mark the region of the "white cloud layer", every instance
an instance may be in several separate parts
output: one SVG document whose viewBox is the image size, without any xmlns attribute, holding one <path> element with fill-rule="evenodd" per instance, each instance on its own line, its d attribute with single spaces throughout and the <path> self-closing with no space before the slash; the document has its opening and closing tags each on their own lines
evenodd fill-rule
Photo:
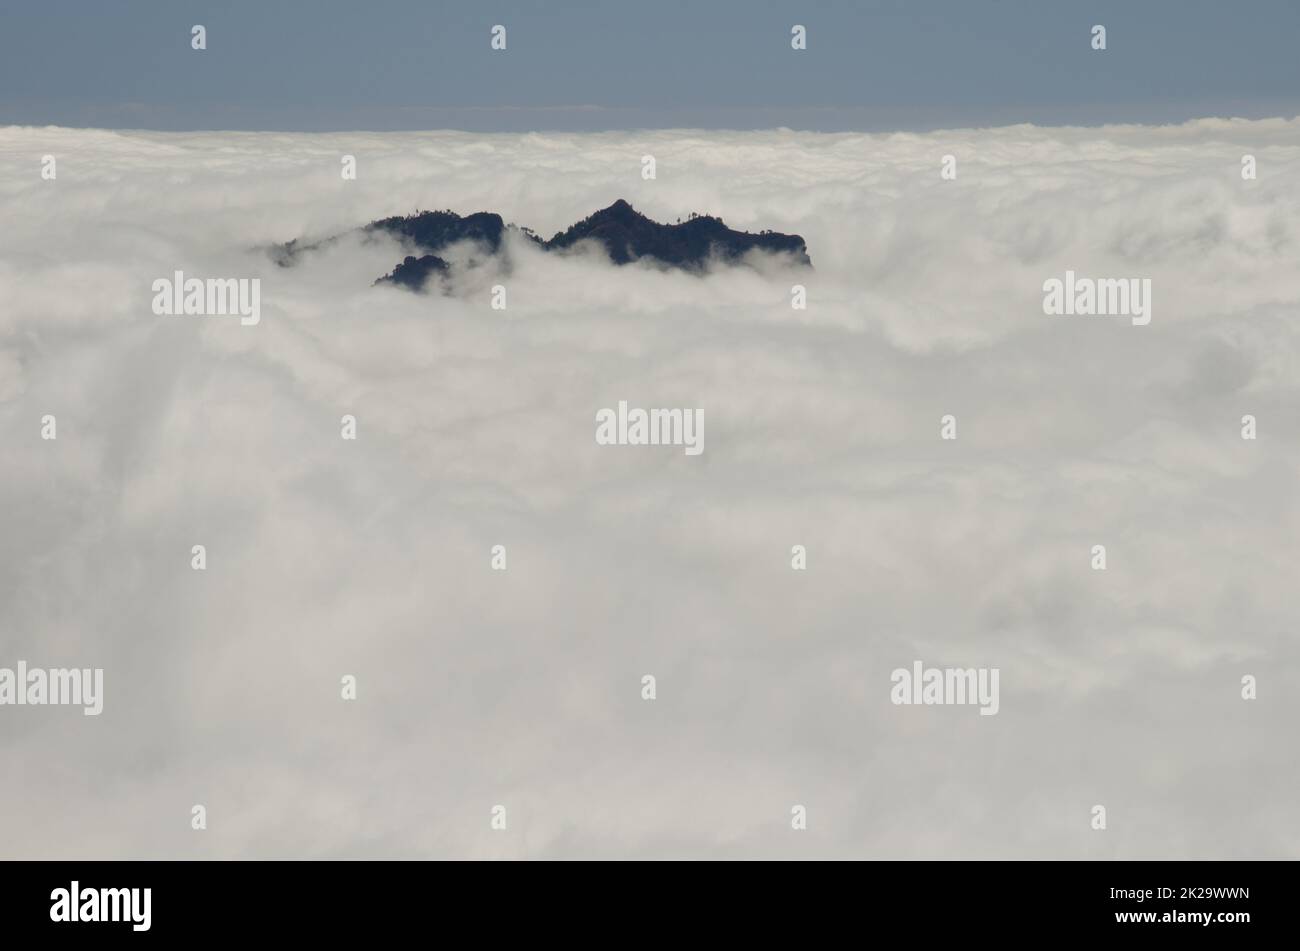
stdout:
<svg viewBox="0 0 1300 951">
<path fill-rule="evenodd" d="M 1010 128 L 911 135 L 665 132 L 579 135 L 135 133 L 23 128 L 0 129 L 0 663 L 105 668 L 105 711 L 0 706 L 0 855 L 25 858 L 758 856 L 1191 858 L 1300 856 L 1294 726 L 1300 716 L 1300 618 L 1295 593 L 1300 455 L 1300 121 L 1204 121 L 1174 127 Z M 518 250 L 506 312 L 492 310 L 482 286 L 446 299 L 369 286 L 402 257 L 398 247 L 343 242 L 284 270 L 250 248 L 423 208 L 496 211 L 547 236 L 621 196 L 659 221 L 707 211 L 736 228 L 799 232 L 809 243 L 808 310 L 790 310 L 788 273 L 739 269 L 702 278 Z M 154 316 L 150 282 L 174 272 L 262 279 L 262 322 Z M 1152 279 L 1152 323 L 1043 316 L 1042 282 L 1065 273 Z M 889 673 L 913 662 L 1001 668 L 1001 711 L 891 705 Z M 595 411 L 618 403 L 705 409 L 705 452 L 595 445 Z M 490 831 L 489 809 L 508 806 L 509 832 Z M 191 804 L 207 805 L 209 830 L 190 831 Z M 341 675 L 358 676 L 359 700 L 339 700 Z M 808 831 L 789 830 L 792 804 L 808 806 Z M 492 545 L 508 546 L 508 571 L 489 570 Z M 940 441 L 939 418 L 957 415 L 959 439 Z M 808 546 L 808 571 L 790 570 L 791 545 Z M 1089 569 L 1091 545 L 1107 545 L 1108 571 Z M 358 181 L 340 180 L 341 155 L 358 157 Z M 208 570 L 190 570 L 191 545 L 207 545 Z M 1240 699 L 1242 675 L 1259 677 L 1259 700 Z M 58 416 L 58 441 L 39 438 L 43 414 Z M 358 417 L 357 442 L 338 437 L 344 413 Z M 658 677 L 658 700 L 640 700 L 642 674 Z M 641 181 L 640 156 L 656 155 L 658 180 Z M 1240 179 L 1242 154 L 1257 156 L 1258 181 Z M 957 156 L 957 181 L 939 179 L 942 155 Z M 1239 438 L 1245 413 L 1258 417 L 1258 441 Z M 1108 807 L 1107 831 L 1089 829 L 1095 803 Z M 43 154 L 57 156 L 57 180 L 40 179 Z"/>
</svg>

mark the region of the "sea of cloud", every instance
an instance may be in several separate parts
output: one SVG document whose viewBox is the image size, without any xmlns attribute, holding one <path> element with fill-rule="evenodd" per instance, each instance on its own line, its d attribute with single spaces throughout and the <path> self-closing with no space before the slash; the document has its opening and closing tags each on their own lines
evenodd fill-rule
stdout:
<svg viewBox="0 0 1300 951">
<path fill-rule="evenodd" d="M 1294 726 L 1300 716 L 1300 497 L 1300 121 L 1202 121 L 1173 127 L 1013 128 L 893 135 L 703 132 L 579 134 L 178 134 L 0 128 L 0 663 L 105 668 L 104 713 L 84 718 L 76 708 L 0 707 L 0 855 L 7 857 L 1300 857 Z M 740 229 L 795 232 L 805 237 L 815 269 L 797 276 L 774 264 L 696 276 L 514 248 L 504 312 L 473 281 L 448 297 L 370 286 L 403 256 L 396 244 L 345 240 L 279 269 L 261 248 L 419 209 L 489 210 L 547 236 L 620 197 L 661 222 L 701 211 Z M 1043 282 L 1065 273 L 1153 280 L 1152 323 L 1043 316 Z M 889 672 L 913 662 L 1001 669 L 1001 711 L 891 705 Z M 262 321 L 154 315 L 151 282 L 173 273 L 261 279 Z M 704 409 L 705 451 L 596 445 L 595 412 L 618 403 Z M 808 309 L 790 308 L 793 281 L 808 285 Z M 789 829 L 793 804 L 808 807 L 808 831 Z M 942 415 L 958 417 L 958 440 L 939 439 Z M 207 806 L 208 830 L 190 830 L 192 804 Z M 1092 545 L 1107 545 L 1108 570 L 1090 570 Z M 1240 699 L 1244 674 L 1259 677 L 1259 700 Z M 489 829 L 494 804 L 508 807 L 508 831 Z M 358 677 L 358 700 L 340 700 L 342 675 Z M 357 416 L 357 441 L 340 439 L 341 415 Z M 207 571 L 190 570 L 192 545 L 207 546 Z M 1092 805 L 1108 807 L 1108 830 L 1090 829 Z M 1257 416 L 1259 439 L 1240 439 L 1242 415 Z M 657 676 L 658 699 L 641 700 L 641 675 Z M 39 438 L 44 414 L 57 416 L 57 441 Z M 808 570 L 790 569 L 794 544 L 807 546 Z M 1240 177 L 1242 154 L 1257 157 L 1258 180 Z M 507 546 L 508 570 L 489 569 L 496 544 Z M 943 155 L 957 157 L 957 180 L 940 179 Z M 357 180 L 341 179 L 342 155 L 357 157 Z M 645 154 L 656 156 L 657 180 L 640 177 Z"/>
</svg>

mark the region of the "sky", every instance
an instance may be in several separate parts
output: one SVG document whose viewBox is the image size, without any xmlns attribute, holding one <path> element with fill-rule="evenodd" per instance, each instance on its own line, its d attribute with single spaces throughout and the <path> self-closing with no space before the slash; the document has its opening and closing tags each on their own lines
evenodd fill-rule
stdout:
<svg viewBox="0 0 1300 951">
<path fill-rule="evenodd" d="M 1288 0 L 1103 2 L 809 2 L 660 0 L 654 3 L 566 2 L 417 2 L 326 0 L 315 2 L 50 2 L 5 5 L 0 33 L 0 124 L 175 130 L 323 131 L 451 129 L 478 131 L 609 130 L 647 128 L 854 130 L 878 131 L 1035 124 L 1169 123 L 1210 116 L 1259 118 L 1300 113 L 1300 66 L 1292 52 L 1300 27 L 1300 6 Z M 808 28 L 808 49 L 792 51 L 789 32 L 795 23 Z M 491 51 L 489 30 L 498 23 L 507 27 L 507 50 Z M 1107 26 L 1107 50 L 1090 49 L 1092 25 Z M 207 27 L 207 50 L 189 48 L 193 24 Z"/>
</svg>

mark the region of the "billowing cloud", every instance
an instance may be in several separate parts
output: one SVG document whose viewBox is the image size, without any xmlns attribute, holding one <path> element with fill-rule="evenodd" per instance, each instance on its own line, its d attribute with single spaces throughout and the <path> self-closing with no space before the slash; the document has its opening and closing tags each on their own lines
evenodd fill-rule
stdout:
<svg viewBox="0 0 1300 951">
<path fill-rule="evenodd" d="M 23 128 L 0 129 L 0 506 L 0 662 L 105 668 L 102 715 L 49 707 L 0 707 L 0 851 L 19 858 L 417 856 L 1295 857 L 1300 851 L 1293 735 L 1300 692 L 1295 594 L 1300 345 L 1297 329 L 1300 121 L 1203 121 L 1175 127 L 1011 128 L 904 135 L 667 132 L 575 135 L 142 133 Z M 800 233 L 813 259 L 806 311 L 790 308 L 791 273 L 777 266 L 694 275 L 513 248 L 514 270 L 469 277 L 448 297 L 370 286 L 402 256 L 396 244 L 342 241 L 282 270 L 258 248 L 421 208 L 493 211 L 549 235 L 620 196 L 660 221 L 705 211 L 740 229 Z M 1001 669 L 1001 711 L 891 705 L 890 672 L 913 662 Z M 154 315 L 150 282 L 174 273 L 261 279 L 262 321 Z M 1152 322 L 1043 315 L 1043 282 L 1066 274 L 1152 280 Z M 704 409 L 705 452 L 595 444 L 595 413 L 618 404 Z M 190 830 L 191 804 L 207 805 L 208 831 Z M 808 806 L 808 831 L 789 830 L 793 804 Z M 358 677 L 358 700 L 339 699 L 341 675 Z M 508 807 L 508 832 L 488 828 L 496 803 Z M 1244 674 L 1259 677 L 1259 700 L 1240 699 Z M 1104 834 L 1088 828 L 1095 803 L 1110 813 Z M 1107 545 L 1107 571 L 1089 568 L 1092 545 Z M 190 570 L 192 545 L 207 547 L 207 571 Z M 39 438 L 43 415 L 57 416 L 58 440 Z M 790 570 L 794 544 L 807 546 L 808 570 Z M 357 156 L 357 181 L 340 178 L 342 155 Z M 938 438 L 943 415 L 957 417 L 958 439 Z M 1242 415 L 1257 417 L 1259 439 L 1240 438 Z M 340 439 L 342 415 L 357 417 L 358 439 Z M 495 281 L 509 290 L 506 310 L 489 306 Z M 657 700 L 641 700 L 642 675 L 657 677 Z M 1258 179 L 1241 179 L 1244 153 L 1257 157 Z M 642 155 L 656 156 L 657 180 L 641 179 Z M 57 179 L 41 180 L 44 154 L 57 157 Z M 507 571 L 489 565 L 496 544 L 507 546 Z M 956 157 L 957 179 L 940 178 L 942 156 Z"/>
</svg>

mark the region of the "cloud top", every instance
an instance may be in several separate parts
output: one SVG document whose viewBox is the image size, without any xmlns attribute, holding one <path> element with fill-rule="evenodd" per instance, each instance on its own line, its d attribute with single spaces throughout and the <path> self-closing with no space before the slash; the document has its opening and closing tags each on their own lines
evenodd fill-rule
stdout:
<svg viewBox="0 0 1300 951">
<path fill-rule="evenodd" d="M 143 133 L 30 128 L 0 129 L 0 506 L 0 663 L 104 668 L 104 712 L 92 719 L 49 708 L 0 708 L 0 757 L 23 765 L 24 782 L 0 786 L 4 854 L 24 858 L 414 856 L 1296 857 L 1295 763 L 1286 755 L 1300 694 L 1292 556 L 1300 518 L 1297 490 L 1299 122 L 1206 120 L 1173 127 L 1007 128 L 896 135 L 669 132 L 576 135 Z M 815 254 L 804 310 L 792 309 L 790 274 L 768 267 L 690 274 L 514 247 L 505 311 L 490 306 L 496 272 L 466 270 L 453 297 L 413 295 L 370 283 L 403 256 L 398 241 L 344 238 L 286 270 L 255 249 L 425 207 L 493 211 L 551 234 L 621 196 L 661 222 L 702 209 L 738 228 L 801 234 Z M 999 714 L 890 704 L 890 672 L 919 660 L 929 665 L 1000 668 Z M 261 280 L 261 322 L 154 316 L 149 283 L 174 272 Z M 1152 280 L 1151 324 L 1044 316 L 1043 282 L 1066 273 Z M 596 444 L 596 412 L 620 404 L 704 409 L 707 450 Z M 1239 698 L 1243 674 L 1260 676 L 1260 700 Z M 1111 812 L 1107 833 L 1087 826 L 1095 802 Z M 208 806 L 208 831 L 189 829 L 191 804 Z M 808 832 L 789 829 L 793 804 L 808 806 Z M 492 832 L 489 810 L 507 805 L 509 832 Z M 1107 545 L 1108 570 L 1090 570 L 1092 545 Z M 357 676 L 358 700 L 339 699 L 342 675 Z M 39 438 L 43 415 L 58 417 L 58 440 Z M 1240 439 L 1242 415 L 1258 418 L 1259 439 Z M 793 545 L 807 546 L 808 570 L 790 570 Z M 192 545 L 207 546 L 207 570 L 190 569 Z M 357 180 L 340 179 L 341 156 L 356 156 Z M 491 570 L 492 546 L 507 547 L 508 570 Z M 642 675 L 657 677 L 657 700 L 641 700 Z M 57 156 L 57 180 L 40 179 L 44 154 Z M 1242 155 L 1256 156 L 1258 179 L 1242 181 Z M 656 156 L 657 180 L 641 180 L 642 155 Z M 952 414 L 959 438 L 940 440 L 940 418 Z M 357 418 L 357 440 L 339 438 L 344 414 Z"/>
</svg>

